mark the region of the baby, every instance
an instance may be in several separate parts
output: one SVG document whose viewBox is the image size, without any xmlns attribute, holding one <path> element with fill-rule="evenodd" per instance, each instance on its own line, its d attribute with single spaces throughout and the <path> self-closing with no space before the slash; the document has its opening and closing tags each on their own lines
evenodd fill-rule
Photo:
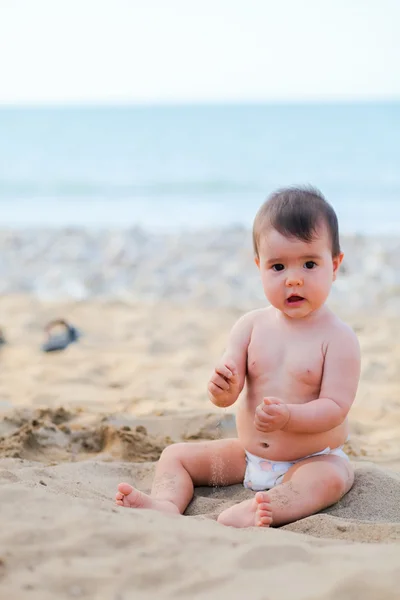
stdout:
<svg viewBox="0 0 400 600">
<path fill-rule="evenodd" d="M 150 497 L 125 483 L 119 485 L 116 501 L 119 506 L 153 509 L 168 513 L 183 513 L 192 499 L 194 486 L 226 486 L 243 482 L 245 487 L 256 492 L 255 496 L 223 511 L 217 519 L 222 524 L 235 527 L 278 526 L 309 516 L 337 502 L 352 488 L 354 473 L 343 447 L 348 435 L 347 415 L 355 397 L 360 373 L 360 352 L 356 335 L 325 304 L 343 258 L 339 243 L 338 224 L 335 212 L 318 191 L 306 188 L 288 188 L 276 192 L 261 206 L 254 220 L 253 235 L 255 259 L 269 306 L 246 314 L 238 320 L 231 331 L 227 347 L 208 384 L 209 397 L 214 405 L 226 408 L 240 400 L 237 412 L 237 439 L 174 444 L 164 449 L 157 466 Z"/>
</svg>

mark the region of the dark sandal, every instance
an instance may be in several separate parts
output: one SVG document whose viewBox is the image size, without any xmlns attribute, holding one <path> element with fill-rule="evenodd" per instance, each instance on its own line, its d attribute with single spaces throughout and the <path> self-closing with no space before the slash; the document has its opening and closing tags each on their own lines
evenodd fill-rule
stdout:
<svg viewBox="0 0 400 600">
<path fill-rule="evenodd" d="M 72 343 L 76 342 L 80 336 L 80 332 L 73 326 L 63 319 L 55 319 L 47 324 L 45 331 L 47 335 L 47 341 L 41 346 L 42 351 L 47 352 L 60 351 L 65 349 Z M 60 326 L 64 328 L 64 330 L 58 333 L 54 333 L 51 331 L 55 328 Z"/>
</svg>

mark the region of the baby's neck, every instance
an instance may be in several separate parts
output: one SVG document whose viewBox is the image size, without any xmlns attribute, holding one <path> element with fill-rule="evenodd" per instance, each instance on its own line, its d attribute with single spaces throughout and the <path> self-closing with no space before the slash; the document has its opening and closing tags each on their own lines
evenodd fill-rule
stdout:
<svg viewBox="0 0 400 600">
<path fill-rule="evenodd" d="M 330 313 L 331 315 L 331 310 L 324 304 L 316 310 L 310 313 L 303 317 L 299 317 L 297 318 L 289 316 L 280 310 L 276 309 L 277 318 L 281 319 L 284 322 L 291 326 L 301 327 L 305 325 L 309 325 L 311 323 L 315 323 L 321 319 L 325 319 Z"/>
</svg>

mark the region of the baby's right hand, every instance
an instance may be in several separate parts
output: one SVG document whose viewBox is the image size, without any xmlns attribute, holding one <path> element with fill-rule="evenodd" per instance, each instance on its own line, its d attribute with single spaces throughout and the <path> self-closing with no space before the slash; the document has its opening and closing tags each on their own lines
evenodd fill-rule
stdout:
<svg viewBox="0 0 400 600">
<path fill-rule="evenodd" d="M 236 366 L 232 361 L 226 361 L 218 364 L 208 383 L 208 390 L 211 401 L 216 405 L 220 407 L 226 407 L 232 405 L 236 400 L 240 392 L 239 379 Z"/>
</svg>

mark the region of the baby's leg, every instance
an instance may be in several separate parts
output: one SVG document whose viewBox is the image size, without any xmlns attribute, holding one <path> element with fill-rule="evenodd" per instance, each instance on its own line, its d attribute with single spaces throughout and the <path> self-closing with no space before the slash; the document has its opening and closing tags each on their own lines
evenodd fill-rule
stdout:
<svg viewBox="0 0 400 600">
<path fill-rule="evenodd" d="M 300 519 L 316 513 L 340 500 L 352 487 L 354 479 L 354 471 L 350 464 L 347 460 L 337 456 L 321 455 L 304 460 L 292 466 L 285 475 L 281 484 L 268 491 L 257 493 L 254 499 L 245 501 L 224 511 L 217 520 L 223 524 L 237 527 L 260 526 L 280 526 Z"/>
<path fill-rule="evenodd" d="M 116 503 L 121 506 L 136 508 L 147 508 L 172 513 L 183 513 L 193 497 L 194 486 L 211 485 L 225 486 L 243 482 L 246 465 L 244 449 L 237 439 L 228 439 L 206 442 L 173 444 L 164 450 L 157 464 L 151 495 L 144 494 L 127 483 L 120 483 L 116 497 Z"/>
</svg>

